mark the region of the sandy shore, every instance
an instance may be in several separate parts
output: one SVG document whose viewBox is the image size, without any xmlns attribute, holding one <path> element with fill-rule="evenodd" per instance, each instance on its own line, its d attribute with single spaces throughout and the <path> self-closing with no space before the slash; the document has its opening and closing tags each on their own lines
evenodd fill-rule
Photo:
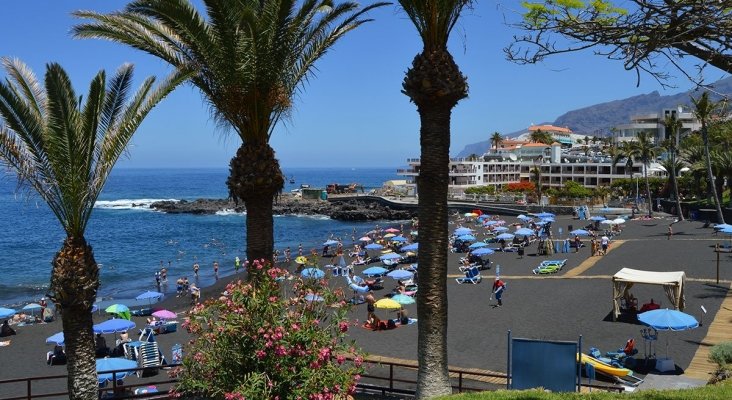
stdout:
<svg viewBox="0 0 732 400">
<path fill-rule="evenodd" d="M 709 281 L 715 276 L 714 256 L 710 246 L 725 239 L 714 236 L 698 222 L 685 222 L 674 225 L 674 238 L 668 241 L 665 235 L 669 220 L 656 219 L 648 221 L 628 221 L 622 234 L 616 237 L 608 255 L 595 258 L 590 267 L 576 276 L 566 273 L 589 259 L 589 250 L 585 247 L 578 253 L 557 254 L 548 258 L 568 259 L 567 266 L 558 275 L 536 276 L 530 272 L 546 256 L 537 256 L 535 246 L 530 247 L 522 259 L 514 253 L 497 253 L 489 258 L 501 267 L 501 274 L 508 283 L 503 307 L 494 308 L 488 298 L 495 268 L 482 272 L 485 281 L 476 285 L 458 285 L 453 278 L 459 276 L 458 263 L 459 254 L 449 254 L 448 300 L 450 309 L 448 334 L 449 362 L 454 366 L 478 368 L 506 372 L 507 333 L 510 329 L 515 337 L 561 340 L 576 340 L 582 335 L 584 350 L 594 346 L 604 351 L 614 350 L 623 345 L 628 338 L 635 338 L 642 357 L 645 345 L 640 335 L 641 324 L 624 322 L 612 322 L 610 317 L 612 290 L 610 277 L 622 267 L 659 271 L 685 270 L 687 275 L 686 311 L 699 319 L 701 306 L 705 307 L 704 325 L 695 330 L 680 332 L 663 332 L 654 349 L 658 357 L 666 356 L 666 339 L 669 354 L 681 371 L 687 367 L 695 351 L 706 334 L 707 328 L 729 291 L 732 272 L 732 258 L 724 258 L 720 286 Z M 0 359 L 17 360 L 11 368 L 0 368 L 0 380 L 21 377 L 66 374 L 65 367 L 45 365 L 45 352 L 52 348 L 45 344 L 45 338 L 61 330 L 60 321 L 50 323 L 16 328 L 19 334 L 11 338 L 11 346 L 0 347 Z M 416 360 L 417 324 L 375 333 L 355 325 L 348 333 L 367 352 L 374 355 Z M 632 291 L 642 305 L 651 299 L 665 307 L 670 305 L 661 287 L 637 285 Z M 185 344 L 189 339 L 187 333 L 180 329 L 175 333 L 159 335 L 158 340 L 166 358 L 170 358 L 171 347 L 177 343 Z M 153 306 L 181 312 L 190 307 L 190 297 L 179 298 L 172 295 Z M 218 295 L 231 280 L 245 277 L 243 273 L 238 275 L 223 277 L 213 285 L 203 289 L 203 299 Z M 365 304 L 354 307 L 350 315 L 354 325 L 360 324 L 366 316 Z M 554 225 L 567 232 L 568 224 L 578 228 L 584 222 L 560 217 Z M 375 293 L 377 299 L 390 292 L 396 284 L 387 277 L 384 289 Z M 38 390 L 51 391 L 64 387 L 66 381 L 53 381 Z M 9 395 L 24 389 L 18 385 L 1 385 L 0 391 Z M 132 317 L 138 328 L 145 327 L 145 318 Z M 417 317 L 416 305 L 405 306 L 412 317 Z M 344 278 L 334 277 L 333 285 L 345 286 Z M 383 319 L 388 316 L 387 311 L 376 310 Z M 100 321 L 108 316 L 96 314 L 94 319 Z M 516 218 L 506 217 L 510 224 Z M 357 267 L 356 274 L 365 268 Z M 138 378 L 129 378 L 131 383 Z"/>
</svg>

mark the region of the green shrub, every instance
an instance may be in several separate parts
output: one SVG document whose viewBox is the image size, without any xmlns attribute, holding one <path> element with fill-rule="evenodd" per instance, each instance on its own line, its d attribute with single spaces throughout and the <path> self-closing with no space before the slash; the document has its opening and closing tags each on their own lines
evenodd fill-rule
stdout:
<svg viewBox="0 0 732 400">
<path fill-rule="evenodd" d="M 179 377 L 179 383 L 172 393 L 172 398 L 185 397 L 229 400 L 252 399 L 317 399 L 328 400 L 344 398 L 355 390 L 356 383 L 363 370 L 361 353 L 344 339 L 349 325 L 346 321 L 347 306 L 342 289 L 330 290 L 325 280 L 297 279 L 283 293 L 287 272 L 267 264 L 263 260 L 253 262 L 249 269 L 257 278 L 249 282 L 238 281 L 229 284 L 221 297 L 195 307 L 183 325 L 193 336 L 180 369 L 172 372 Z M 352 357 L 354 362 L 347 362 L 346 357 Z"/>
<path fill-rule="evenodd" d="M 710 360 L 716 363 L 721 367 L 732 363 L 732 342 L 724 342 L 714 346 L 710 349 L 709 356 Z"/>
</svg>

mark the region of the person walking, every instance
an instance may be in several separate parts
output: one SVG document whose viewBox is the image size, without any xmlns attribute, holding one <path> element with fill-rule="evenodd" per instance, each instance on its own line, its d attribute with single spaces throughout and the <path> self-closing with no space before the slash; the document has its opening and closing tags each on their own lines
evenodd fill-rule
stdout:
<svg viewBox="0 0 732 400">
<path fill-rule="evenodd" d="M 199 271 L 200 267 L 198 263 L 196 261 L 193 265 L 193 269 L 195 277 L 198 278 L 199 274 Z"/>
<path fill-rule="evenodd" d="M 668 227 L 668 233 L 667 231 L 668 238 L 666 239 L 670 240 L 673 235 L 672 224 L 669 224 Z"/>
<path fill-rule="evenodd" d="M 239 273 L 238 272 L 241 266 L 241 262 L 239 257 L 237 255 L 235 258 L 235 273 Z"/>
<path fill-rule="evenodd" d="M 579 235 L 575 235 L 574 240 L 575 247 L 576 251 L 574 252 L 579 252 L 579 250 L 581 246 L 581 240 L 579 237 Z"/>
<path fill-rule="evenodd" d="M 214 271 L 216 277 L 218 277 L 219 265 L 218 261 L 214 261 L 213 263 L 213 267 Z"/>
<path fill-rule="evenodd" d="M 601 238 L 601 244 L 602 254 L 603 256 L 606 255 L 609 244 L 609 238 L 607 235 L 603 235 Z"/>
<path fill-rule="evenodd" d="M 497 302 L 497 306 L 495 307 L 499 307 L 502 306 L 502 296 L 506 286 L 505 282 L 500 279 L 500 277 L 496 276 L 492 289 L 493 293 L 495 296 Z"/>
<path fill-rule="evenodd" d="M 593 237 L 591 240 L 591 256 L 593 256 L 593 257 L 597 254 L 598 248 L 598 244 L 595 238 Z"/>
</svg>

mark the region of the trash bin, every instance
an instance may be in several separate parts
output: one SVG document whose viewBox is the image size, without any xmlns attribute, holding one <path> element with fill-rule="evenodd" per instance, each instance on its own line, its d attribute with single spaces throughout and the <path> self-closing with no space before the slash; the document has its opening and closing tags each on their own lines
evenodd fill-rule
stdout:
<svg viewBox="0 0 732 400">
<path fill-rule="evenodd" d="M 327 198 L 328 196 L 326 191 L 322 191 L 320 196 L 321 200 L 327 200 Z"/>
</svg>

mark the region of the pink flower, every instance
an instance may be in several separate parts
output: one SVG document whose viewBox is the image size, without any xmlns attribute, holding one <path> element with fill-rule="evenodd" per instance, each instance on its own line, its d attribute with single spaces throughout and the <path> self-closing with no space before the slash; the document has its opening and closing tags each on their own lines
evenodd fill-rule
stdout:
<svg viewBox="0 0 732 400">
<path fill-rule="evenodd" d="M 299 331 L 300 327 L 299 324 L 295 323 L 291 324 L 291 329 L 294 331 Z"/>
<path fill-rule="evenodd" d="M 355 363 L 356 367 L 360 367 L 361 366 L 363 362 L 363 358 L 360 356 L 356 356 L 354 359 L 354 365 Z"/>
<path fill-rule="evenodd" d="M 244 400 L 244 396 L 242 394 L 233 392 L 229 392 L 231 393 L 225 393 L 225 400 Z"/>
<path fill-rule="evenodd" d="M 261 360 L 262 359 L 266 357 L 266 352 L 262 350 L 258 350 L 255 354 L 257 358 Z"/>
<path fill-rule="evenodd" d="M 344 321 L 341 321 L 339 324 L 339 329 L 341 333 L 344 333 L 348 331 L 348 323 Z"/>
<path fill-rule="evenodd" d="M 345 361 L 345 357 L 342 355 L 338 355 L 336 358 L 336 360 L 339 365 L 344 363 Z"/>
</svg>

